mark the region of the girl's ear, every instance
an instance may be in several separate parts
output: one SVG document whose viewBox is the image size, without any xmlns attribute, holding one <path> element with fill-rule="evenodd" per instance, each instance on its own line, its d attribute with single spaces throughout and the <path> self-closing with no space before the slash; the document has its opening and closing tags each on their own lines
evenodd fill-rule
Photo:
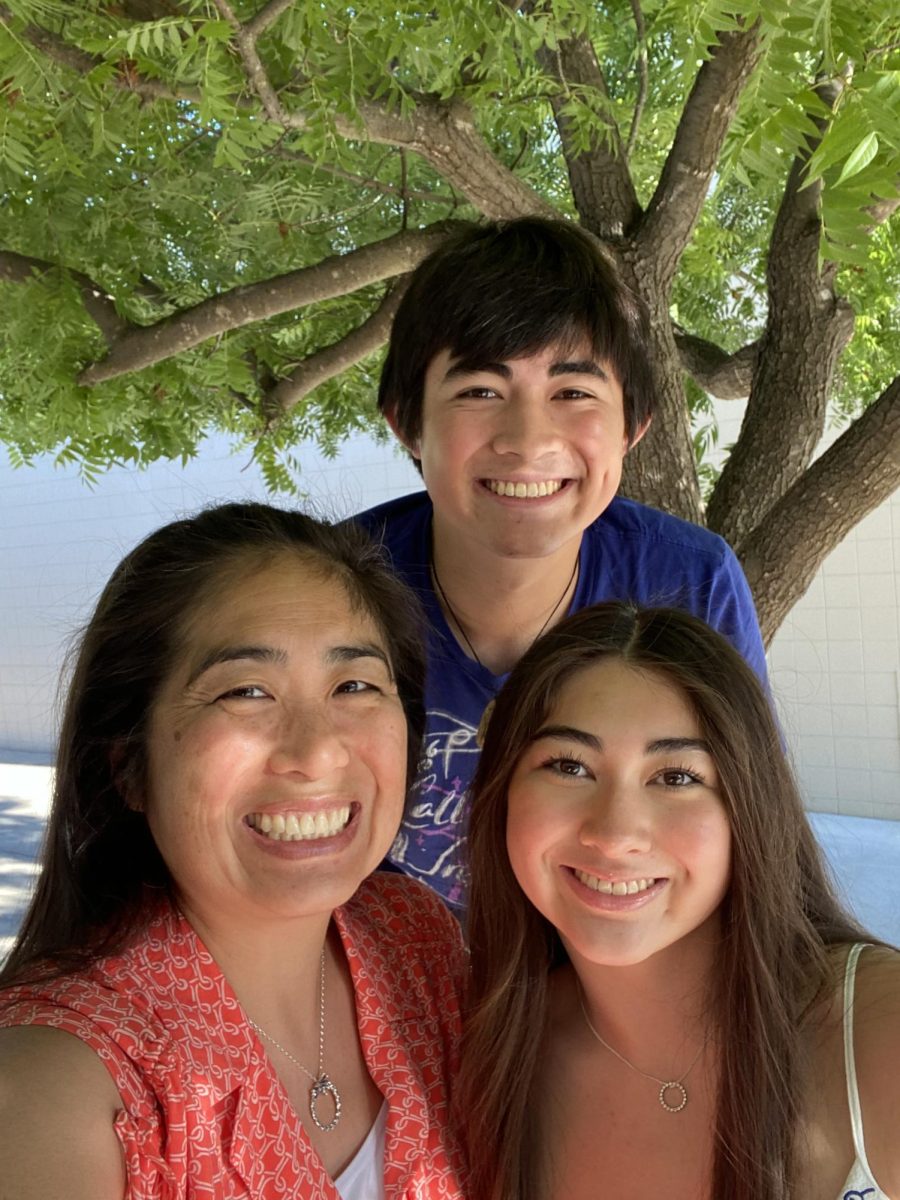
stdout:
<svg viewBox="0 0 900 1200">
<path fill-rule="evenodd" d="M 122 740 L 115 742 L 108 752 L 108 757 L 111 775 L 117 789 L 127 807 L 136 812 L 144 812 L 144 802 L 143 791 L 136 778 L 135 766 L 133 753 L 129 753 L 127 743 Z"/>
</svg>

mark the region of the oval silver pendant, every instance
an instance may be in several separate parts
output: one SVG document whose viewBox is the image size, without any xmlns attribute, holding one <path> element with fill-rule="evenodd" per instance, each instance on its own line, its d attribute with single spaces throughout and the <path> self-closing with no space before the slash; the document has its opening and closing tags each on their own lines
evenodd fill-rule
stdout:
<svg viewBox="0 0 900 1200">
<path fill-rule="evenodd" d="M 309 1108 L 312 1119 L 316 1126 L 323 1132 L 332 1132 L 339 1123 L 342 1108 L 341 1099 L 336 1087 L 327 1074 L 322 1073 L 312 1086 L 310 1092 Z M 330 1121 L 324 1122 L 320 1119 L 317 1110 L 317 1104 L 325 1094 L 330 1096 L 334 1106 L 334 1114 Z"/>
<path fill-rule="evenodd" d="M 686 1106 L 688 1098 L 686 1090 L 682 1083 L 675 1081 L 668 1081 L 663 1083 L 659 1093 L 659 1100 L 661 1105 L 667 1112 L 676 1113 L 680 1111 Z M 675 1105 L 671 1104 L 667 1099 L 667 1094 L 671 1088 L 675 1090 L 680 1094 L 680 1102 Z"/>
</svg>

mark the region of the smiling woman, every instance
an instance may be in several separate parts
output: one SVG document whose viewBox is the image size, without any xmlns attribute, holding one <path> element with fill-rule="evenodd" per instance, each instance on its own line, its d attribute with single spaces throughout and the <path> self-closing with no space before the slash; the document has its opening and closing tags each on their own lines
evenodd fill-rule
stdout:
<svg viewBox="0 0 900 1200">
<path fill-rule="evenodd" d="M 900 960 L 873 941 L 841 910 L 828 883 L 780 742 L 770 703 L 755 674 L 726 640 L 688 613 L 609 602 L 572 615 L 535 643 L 515 668 L 495 701 L 474 785 L 470 826 L 472 990 L 465 1030 L 458 1108 L 468 1135 L 472 1195 L 482 1200 L 593 1200 L 599 1190 L 640 1200 L 886 1200 L 900 1196 L 896 1114 L 900 1106 Z"/>
<path fill-rule="evenodd" d="M 242 1197 L 453 1198 L 462 1194 L 459 1156 L 448 1113 L 448 1080 L 455 1060 L 463 955 L 457 924 L 425 888 L 400 876 L 373 874 L 396 834 L 421 735 L 423 664 L 416 603 L 362 534 L 261 505 L 227 505 L 160 529 L 128 555 L 108 583 L 82 641 L 68 696 L 42 874 L 20 936 L 0 979 L 0 1158 L 4 1186 L 23 1200 L 155 1200 L 183 1193 L 218 1200 Z"/>
</svg>

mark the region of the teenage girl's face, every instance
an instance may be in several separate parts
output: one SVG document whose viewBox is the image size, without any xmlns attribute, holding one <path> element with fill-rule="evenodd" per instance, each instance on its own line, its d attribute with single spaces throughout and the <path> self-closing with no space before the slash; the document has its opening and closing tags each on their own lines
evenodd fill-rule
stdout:
<svg viewBox="0 0 900 1200">
<path fill-rule="evenodd" d="M 570 954 L 593 963 L 613 966 L 638 964 L 685 938 L 707 934 L 718 925 L 717 911 L 730 881 L 731 832 L 714 763 L 688 699 L 660 674 L 638 670 L 610 658 L 582 670 L 565 683 L 554 706 L 517 764 L 508 793 L 507 844 L 512 868 L 526 896 L 558 930 Z"/>
</svg>

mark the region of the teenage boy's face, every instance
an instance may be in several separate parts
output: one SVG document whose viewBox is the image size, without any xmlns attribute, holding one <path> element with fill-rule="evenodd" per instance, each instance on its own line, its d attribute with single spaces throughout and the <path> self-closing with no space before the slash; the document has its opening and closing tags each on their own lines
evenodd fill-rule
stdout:
<svg viewBox="0 0 900 1200">
<path fill-rule="evenodd" d="M 621 387 L 608 365 L 595 360 L 588 342 L 573 348 L 552 346 L 530 356 L 494 363 L 467 361 L 442 350 L 430 363 L 425 376 L 421 437 L 407 447 L 420 460 L 423 478 L 434 505 L 435 534 L 442 540 L 460 539 L 506 557 L 544 558 L 580 541 L 583 530 L 607 508 L 619 485 L 623 459 L 628 448 Z"/>
</svg>

